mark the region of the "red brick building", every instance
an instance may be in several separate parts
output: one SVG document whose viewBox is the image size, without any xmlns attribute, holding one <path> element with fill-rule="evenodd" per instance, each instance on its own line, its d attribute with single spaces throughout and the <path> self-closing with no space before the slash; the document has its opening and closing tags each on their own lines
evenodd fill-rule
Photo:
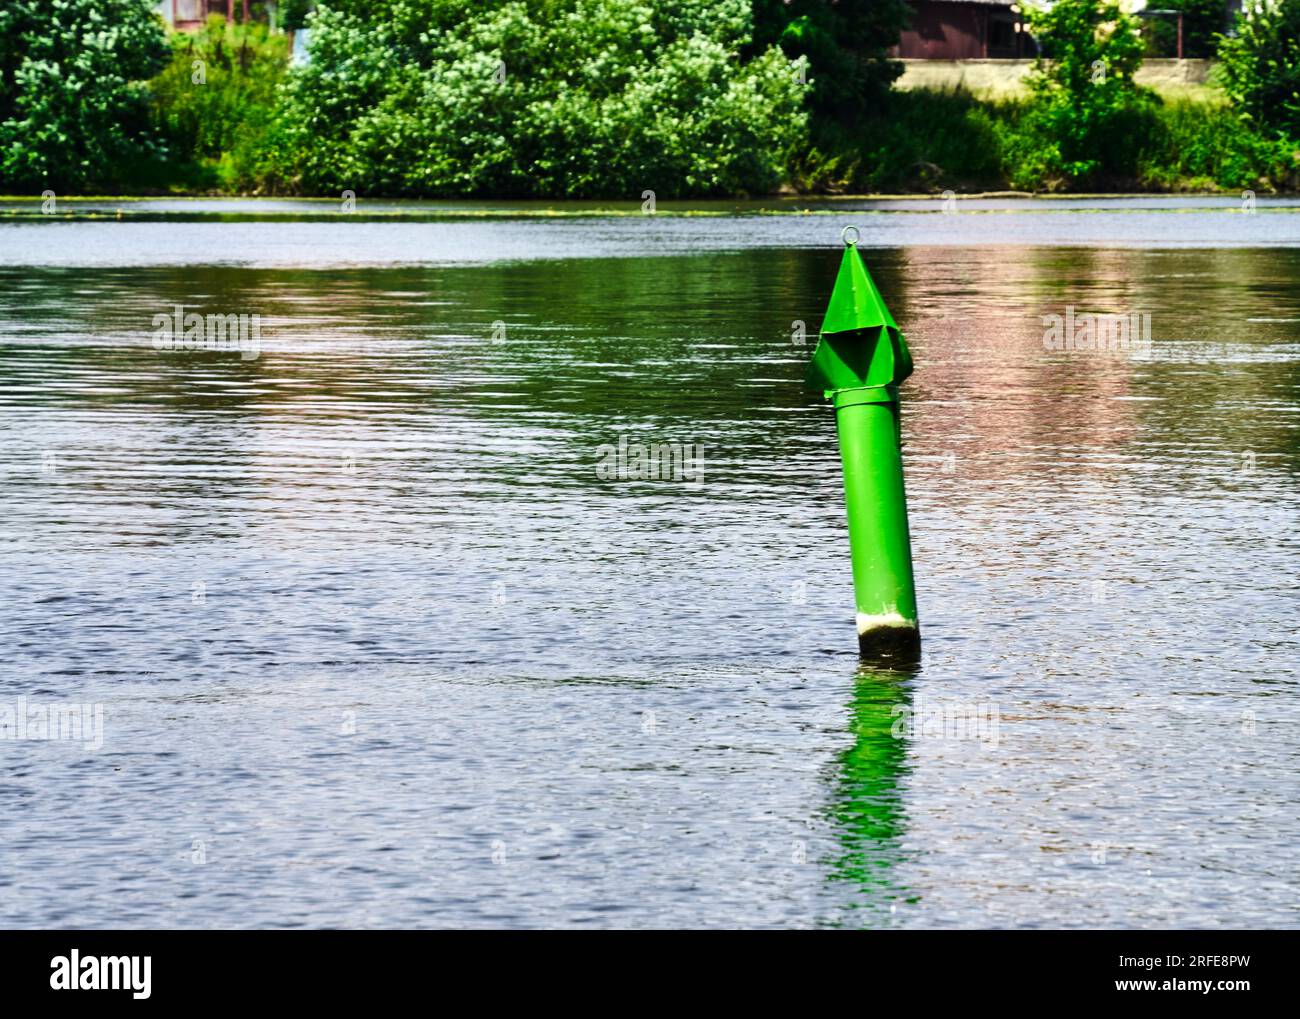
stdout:
<svg viewBox="0 0 1300 1019">
<path fill-rule="evenodd" d="M 1033 41 L 1023 30 L 1023 20 L 1018 8 L 1011 0 L 908 0 L 914 12 L 910 24 L 901 34 L 899 46 L 895 48 L 894 55 L 906 59 L 931 59 L 948 60 L 1033 57 L 1036 53 Z"/>
</svg>

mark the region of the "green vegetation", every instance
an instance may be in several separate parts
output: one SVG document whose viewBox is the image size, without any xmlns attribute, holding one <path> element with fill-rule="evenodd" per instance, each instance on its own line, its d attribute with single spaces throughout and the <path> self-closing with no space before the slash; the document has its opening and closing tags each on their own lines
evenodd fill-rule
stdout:
<svg viewBox="0 0 1300 1019">
<path fill-rule="evenodd" d="M 1280 0 L 1239 21 L 1232 38 L 1213 37 L 1223 0 L 1184 0 L 1189 53 L 1216 44 L 1222 61 L 1213 101 L 1164 98 L 1135 84 L 1134 75 L 1157 24 L 1138 25 L 1111 0 L 1064 0 L 1025 15 L 1043 51 L 1023 97 L 988 101 L 964 92 L 895 90 L 899 65 L 886 56 L 906 18 L 903 0 L 487 0 L 293 0 L 279 6 L 280 27 L 311 28 L 311 60 L 290 68 L 286 33 L 261 24 L 229 25 L 215 16 L 197 33 L 166 35 L 148 0 L 9 0 L 0 7 L 0 187 L 10 191 L 234 192 L 263 194 L 524 197 L 672 198 L 771 192 L 784 186 L 812 192 L 903 192 L 952 190 L 1294 190 L 1300 134 L 1300 0 Z"/>
<path fill-rule="evenodd" d="M 1260 129 L 1300 138 L 1300 0 L 1275 0 L 1248 15 L 1237 20 L 1235 37 L 1225 39 L 1219 51 L 1221 76 L 1225 92 L 1239 107 L 1244 115 Z"/>
<path fill-rule="evenodd" d="M 1226 99 L 1217 103 L 1170 101 L 1157 108 L 1146 127 L 1149 132 L 1138 158 L 1137 186 L 1158 191 L 1227 189 L 1232 190 L 1296 190 L 1296 144 L 1284 137 L 1270 136 L 1253 131 Z"/>
<path fill-rule="evenodd" d="M 1219 36 L 1224 30 L 1226 22 L 1226 0 L 1159 0 L 1146 6 L 1153 9 L 1183 12 L 1183 55 L 1187 58 L 1213 58 L 1216 54 Z M 1170 58 L 1177 56 L 1177 18 L 1163 17 L 1144 19 L 1143 34 L 1146 41 L 1145 56 Z"/>
<path fill-rule="evenodd" d="M 773 46 L 743 64 L 737 55 L 752 33 L 749 0 L 698 0 L 665 4 L 642 0 L 516 0 L 486 4 L 478 0 L 330 0 L 311 17 L 312 60 L 289 84 L 280 129 L 273 133 L 263 166 L 266 185 L 277 191 L 337 192 L 345 188 L 406 196 L 638 196 L 647 188 L 662 196 L 767 192 L 779 185 L 788 155 L 801 142 L 807 123 L 800 69 Z"/>
<path fill-rule="evenodd" d="M 808 74 L 812 87 L 808 102 L 817 122 L 829 119 L 840 125 L 860 123 L 866 112 L 884 100 L 891 85 L 902 71 L 902 65 L 887 58 L 888 49 L 895 44 L 910 14 L 904 0 L 754 0 L 753 42 L 746 54 L 761 52 L 775 43 L 791 58 L 804 57 L 808 63 Z"/>
<path fill-rule="evenodd" d="M 235 190 L 255 186 L 264 139 L 275 123 L 279 87 L 287 75 L 288 45 L 284 34 L 272 34 L 264 24 L 228 25 L 222 17 L 212 16 L 198 33 L 171 35 L 171 61 L 151 83 L 155 124 L 173 159 L 166 172 L 196 188 Z"/>
<path fill-rule="evenodd" d="M 148 125 L 145 81 L 160 71 L 167 57 L 163 29 L 144 0 L 8 0 L 0 6 L 0 183 L 11 189 L 93 189 L 98 185 L 115 184 L 160 152 Z"/>
<path fill-rule="evenodd" d="M 1227 98 L 1211 102 L 1165 99 L 1133 82 L 1143 49 L 1136 20 L 1122 13 L 1114 0 L 1057 0 L 1050 10 L 1026 9 L 1026 18 L 1042 49 L 1024 98 L 988 102 L 962 92 L 894 92 L 880 105 L 877 115 L 847 132 L 814 123 L 815 145 L 792 164 L 792 177 L 798 187 L 848 192 L 1012 188 L 1036 191 L 1129 190 L 1296 189 L 1300 104 L 1300 0 L 1283 0 L 1268 14 L 1239 24 L 1237 38 L 1223 41 Z"/>
<path fill-rule="evenodd" d="M 1116 0 L 1059 0 L 1049 8 L 1027 8 L 1026 20 L 1042 51 L 1029 78 L 1030 99 L 1007 148 L 1009 175 L 1012 185 L 1029 190 L 1058 190 L 1071 183 L 1090 189 L 1109 182 L 1137 161 L 1144 138 L 1139 132 L 1149 121 L 1156 96 L 1135 84 L 1133 77 L 1141 62 L 1142 44 L 1135 19 L 1122 13 Z"/>
<path fill-rule="evenodd" d="M 791 161 L 791 181 L 798 190 L 852 193 L 896 193 L 944 189 L 973 190 L 1005 187 L 1002 169 L 1003 136 L 1000 129 L 1014 120 L 1020 110 L 1015 104 L 982 102 L 964 91 L 948 92 L 920 90 L 890 93 L 867 122 L 851 129 L 831 124 L 818 125 L 815 145 Z"/>
<path fill-rule="evenodd" d="M 990 101 L 977 99 L 967 92 L 921 90 L 893 93 L 868 145 L 863 146 L 856 136 L 844 136 L 839 147 L 813 148 L 792 162 L 791 179 L 799 190 L 844 193 L 896 193 L 997 190 L 1025 184 L 1026 169 L 1041 166 L 1027 161 L 1026 151 L 1038 135 L 1024 124 L 1033 112 L 1029 99 Z M 1252 129 L 1224 98 L 1214 103 L 1175 98 L 1158 102 L 1130 116 L 1131 138 L 1103 154 L 1108 173 L 1090 178 L 1091 187 L 1121 191 L 1296 190 L 1296 144 L 1285 138 L 1265 135 Z M 1039 180 L 1036 190 L 1085 190 L 1084 185 L 1061 177 Z"/>
</svg>

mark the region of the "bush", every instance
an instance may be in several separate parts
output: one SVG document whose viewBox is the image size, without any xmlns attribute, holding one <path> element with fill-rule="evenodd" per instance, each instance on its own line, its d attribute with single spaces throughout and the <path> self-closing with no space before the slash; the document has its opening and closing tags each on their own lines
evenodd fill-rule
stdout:
<svg viewBox="0 0 1300 1019">
<path fill-rule="evenodd" d="M 1144 187 L 1158 190 L 1273 189 L 1291 186 L 1294 169 L 1293 146 L 1283 139 L 1270 138 L 1253 131 L 1226 102 L 1209 103 L 1185 100 L 1170 101 L 1161 109 L 1156 128 L 1148 137 L 1140 163 L 1139 182 Z"/>
<path fill-rule="evenodd" d="M 1232 37 L 1224 38 L 1219 48 L 1219 79 L 1225 91 L 1247 117 L 1262 129 L 1293 137 L 1300 137 L 1300 0 L 1264 0 L 1260 5 L 1238 16 Z"/>
<path fill-rule="evenodd" d="M 273 189 L 325 194 L 342 190 L 412 196 L 639 196 L 645 188 L 662 197 L 770 191 L 779 183 L 787 158 L 807 128 L 798 69 L 773 46 L 745 64 L 737 57 L 752 28 L 748 0 L 693 0 L 667 5 L 641 0 L 327 0 L 310 16 L 311 61 L 293 75 L 281 122 L 268 134 L 260 171 Z"/>
<path fill-rule="evenodd" d="M 160 152 L 148 129 L 147 92 L 142 83 L 163 68 L 167 54 L 162 23 L 154 14 L 149 0 L 6 0 L 0 7 L 0 185 L 11 188 L 81 189 L 93 184 L 110 184 L 127 172 L 128 166 Z"/>
<path fill-rule="evenodd" d="M 195 34 L 177 33 L 171 37 L 171 62 L 151 83 L 156 120 L 178 164 L 194 163 L 200 170 L 198 177 L 218 186 L 233 187 L 248 186 L 256 171 L 263 136 L 270 126 L 275 113 L 279 86 L 286 76 L 288 67 L 287 37 L 270 33 L 265 25 L 253 23 L 247 25 L 227 24 L 224 18 L 215 15 Z"/>
<path fill-rule="evenodd" d="M 895 93 L 874 120 L 857 129 L 815 128 L 815 146 L 791 160 L 791 181 L 802 191 L 910 193 L 1004 188 L 1050 177 L 1057 167 L 1043 162 L 1041 140 L 1027 99 L 980 100 L 965 92 L 919 90 Z M 1296 181 L 1294 144 L 1260 134 L 1244 123 L 1228 103 L 1181 99 L 1130 111 L 1131 127 L 1114 122 L 1115 132 L 1130 132 L 1120 149 L 1131 166 L 1109 180 L 1120 190 L 1188 191 L 1295 188 Z"/>
<path fill-rule="evenodd" d="M 852 182 L 853 190 L 874 192 L 933 191 L 949 187 L 964 188 L 1001 185 L 1000 140 L 995 123 L 1007 114 L 1008 105 L 981 102 L 965 90 L 947 91 L 918 90 L 894 92 L 861 131 L 864 160 Z"/>
</svg>

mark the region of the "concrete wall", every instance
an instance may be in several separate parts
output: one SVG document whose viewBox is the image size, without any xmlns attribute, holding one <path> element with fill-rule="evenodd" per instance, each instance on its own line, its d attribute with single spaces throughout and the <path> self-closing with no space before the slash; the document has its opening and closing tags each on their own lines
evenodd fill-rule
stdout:
<svg viewBox="0 0 1300 1019">
<path fill-rule="evenodd" d="M 902 60 L 905 70 L 896 87 L 907 88 L 950 89 L 962 84 L 973 93 L 991 98 L 1013 95 L 1024 91 L 1023 80 L 1034 61 L 1001 59 L 972 60 Z M 1208 93 L 1207 77 L 1214 62 L 1200 59 L 1146 59 L 1135 77 L 1137 81 L 1160 92 L 1186 94 Z"/>
</svg>

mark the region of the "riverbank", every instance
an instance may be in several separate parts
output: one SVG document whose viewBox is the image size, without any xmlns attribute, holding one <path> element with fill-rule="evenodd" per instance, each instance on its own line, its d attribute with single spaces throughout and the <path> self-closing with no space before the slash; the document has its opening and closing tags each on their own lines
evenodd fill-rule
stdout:
<svg viewBox="0 0 1300 1019">
<path fill-rule="evenodd" d="M 1253 131 L 1221 93 L 1204 86 L 1197 96 L 1153 93 L 1151 105 L 1133 114 L 1102 153 L 1105 170 L 1084 183 L 1053 176 L 1034 163 L 1030 101 L 1021 95 L 978 95 L 964 88 L 895 90 L 876 116 L 855 128 L 815 122 L 803 142 L 789 151 L 777 187 L 761 200 L 848 195 L 895 199 L 952 192 L 957 195 L 1148 194 L 1292 194 L 1300 190 L 1300 151 L 1294 142 Z M 244 132 L 214 156 L 172 156 L 135 167 L 129 178 L 98 182 L 93 191 L 129 197 L 299 197 L 335 201 L 342 192 L 323 193 L 304 182 L 266 173 L 266 152 L 277 140 Z M 536 197 L 431 191 L 421 194 L 379 179 L 352 180 L 348 190 L 371 199 L 460 199 L 474 201 L 531 201 L 584 200 L 562 190 Z M 645 198 L 645 187 L 636 186 L 626 200 L 638 213 Z M 672 190 L 651 188 L 659 207 L 676 197 Z"/>
<path fill-rule="evenodd" d="M 661 201 L 651 213 L 635 200 L 514 200 L 349 198 L 174 195 L 105 195 L 56 198 L 49 207 L 45 198 L 0 194 L 0 220 L 179 222 L 209 221 L 286 222 L 335 221 L 415 222 L 505 220 L 804 218 L 875 216 L 898 214 L 993 214 L 1024 215 L 1063 213 L 1169 214 L 1206 213 L 1300 213 L 1300 203 L 1292 196 L 1244 196 L 1235 192 L 1205 192 L 1190 194 L 1139 194 L 1107 193 L 1056 195 L 1000 191 L 969 194 L 912 193 L 835 195 L 781 195 L 758 198 Z"/>
</svg>

